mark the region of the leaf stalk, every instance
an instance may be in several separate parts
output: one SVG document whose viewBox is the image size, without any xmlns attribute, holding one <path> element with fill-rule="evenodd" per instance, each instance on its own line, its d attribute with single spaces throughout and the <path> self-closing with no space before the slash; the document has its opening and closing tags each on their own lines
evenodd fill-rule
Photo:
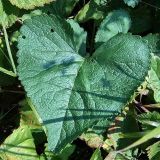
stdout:
<svg viewBox="0 0 160 160">
<path fill-rule="evenodd" d="M 8 53 L 11 63 L 13 70 L 15 75 L 17 75 L 16 66 L 15 65 L 11 51 L 10 45 L 9 44 L 8 35 L 4 24 L 2 24 L 3 29 L 5 38 L 6 45 Z"/>
</svg>

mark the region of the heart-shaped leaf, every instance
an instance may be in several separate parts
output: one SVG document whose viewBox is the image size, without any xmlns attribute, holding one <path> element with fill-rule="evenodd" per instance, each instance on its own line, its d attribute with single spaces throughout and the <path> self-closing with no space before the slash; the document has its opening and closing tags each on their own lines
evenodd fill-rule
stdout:
<svg viewBox="0 0 160 160">
<path fill-rule="evenodd" d="M 50 150 L 58 151 L 69 142 L 70 142 L 90 127 L 95 124 L 100 120 L 106 119 L 111 120 L 120 112 L 122 107 L 129 101 L 131 96 L 137 88 L 144 80 L 149 68 L 149 50 L 147 45 L 140 37 L 129 34 L 120 34 L 112 38 L 97 49 L 91 58 L 87 58 L 85 59 L 79 55 L 73 40 L 73 31 L 67 22 L 55 16 L 50 17 L 46 15 L 40 15 L 26 21 L 21 29 L 21 35 L 19 39 L 19 50 L 18 57 L 19 64 L 18 69 L 19 77 L 26 90 L 28 95 L 32 100 L 47 130 L 49 146 Z"/>
</svg>

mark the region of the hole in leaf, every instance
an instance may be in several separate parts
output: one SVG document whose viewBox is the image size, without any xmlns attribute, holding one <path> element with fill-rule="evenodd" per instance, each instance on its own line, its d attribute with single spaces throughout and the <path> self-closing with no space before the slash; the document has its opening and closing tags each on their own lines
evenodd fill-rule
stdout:
<svg viewBox="0 0 160 160">
<path fill-rule="evenodd" d="M 54 32 L 54 29 L 49 30 L 52 32 Z"/>
<path fill-rule="evenodd" d="M 25 39 L 26 39 L 26 36 L 23 35 L 22 38 Z"/>
</svg>

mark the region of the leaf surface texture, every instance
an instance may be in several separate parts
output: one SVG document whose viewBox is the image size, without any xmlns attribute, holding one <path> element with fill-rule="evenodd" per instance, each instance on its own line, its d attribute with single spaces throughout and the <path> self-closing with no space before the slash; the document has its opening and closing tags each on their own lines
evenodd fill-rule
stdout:
<svg viewBox="0 0 160 160">
<path fill-rule="evenodd" d="M 44 124 L 47 129 L 49 149 L 57 152 L 61 150 L 61 148 L 81 134 L 90 127 L 99 121 L 105 119 L 111 120 L 120 113 L 122 107 L 129 101 L 131 96 L 140 84 L 143 82 L 149 68 L 149 63 L 150 53 L 147 45 L 140 37 L 129 34 L 120 34 L 112 38 L 107 42 L 100 46 L 90 58 L 83 58 L 78 52 L 78 50 L 73 38 L 74 32 L 68 23 L 60 18 L 55 16 L 50 17 L 46 15 L 40 15 L 26 21 L 21 29 L 21 35 L 19 39 L 19 46 L 18 60 L 19 64 L 18 69 L 19 77 L 34 105 Z"/>
</svg>

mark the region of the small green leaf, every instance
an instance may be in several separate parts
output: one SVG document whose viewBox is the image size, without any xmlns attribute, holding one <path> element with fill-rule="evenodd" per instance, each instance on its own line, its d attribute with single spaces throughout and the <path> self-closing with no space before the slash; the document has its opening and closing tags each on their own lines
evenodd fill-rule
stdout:
<svg viewBox="0 0 160 160">
<path fill-rule="evenodd" d="M 121 152 L 117 154 L 116 155 L 116 156 L 114 160 L 137 160 L 136 156 L 137 158 L 138 156 L 139 149 L 137 148 L 135 149 L 129 150 L 125 152 Z"/>
<path fill-rule="evenodd" d="M 74 32 L 73 37 L 74 41 L 76 45 L 76 48 L 80 55 L 85 56 L 86 52 L 86 44 L 87 32 L 83 30 L 85 29 L 81 28 L 77 22 L 71 19 L 68 19 L 67 21 L 70 25 Z"/>
<path fill-rule="evenodd" d="M 48 14 L 52 14 L 61 16 L 62 17 L 66 17 L 70 15 L 75 6 L 79 1 L 80 0 L 57 0 L 52 3 L 48 5 L 46 5 L 42 8 L 42 12 L 43 11 Z"/>
<path fill-rule="evenodd" d="M 137 4 L 138 6 L 138 4 L 140 0 L 124 0 L 124 1 L 127 5 L 132 7 L 133 9 Z"/>
<path fill-rule="evenodd" d="M 35 7 L 44 6 L 42 5 L 47 4 L 55 0 L 8 0 L 13 4 L 11 5 L 15 5 L 20 8 L 27 9 L 34 9 Z"/>
<path fill-rule="evenodd" d="M 106 9 L 105 1 L 107 0 L 90 0 L 78 13 L 75 18 L 76 21 L 80 22 L 84 22 L 90 19 L 94 19 L 98 20 L 103 18 L 104 14 L 104 10 Z"/>
<path fill-rule="evenodd" d="M 116 156 L 114 160 L 138 160 L 134 157 L 137 157 L 138 153 L 138 148 L 135 150 L 129 150 L 125 152 L 121 153 L 118 153 Z"/>
<path fill-rule="evenodd" d="M 142 123 L 143 130 L 149 130 L 154 129 L 154 128 L 159 126 L 160 124 L 160 113 L 159 113 L 155 111 L 153 112 L 144 113 L 139 115 L 138 114 L 137 120 L 138 118 L 138 121 Z"/>
<path fill-rule="evenodd" d="M 104 142 L 103 141 L 103 137 L 100 135 L 95 134 L 92 130 L 89 129 L 87 132 L 83 133 L 80 137 L 81 140 L 85 141 L 88 146 L 92 148 L 98 148 L 102 146 Z"/>
<path fill-rule="evenodd" d="M 102 22 L 98 30 L 95 38 L 96 46 L 100 46 L 102 43 L 106 42 L 111 38 L 119 33 L 127 33 L 130 28 L 131 24 L 131 20 L 129 14 L 124 10 L 115 10 L 117 11 L 110 12 Z"/>
<path fill-rule="evenodd" d="M 37 128 L 41 128 L 41 126 L 37 118 L 34 113 L 31 109 L 28 103 L 27 104 L 27 100 L 24 100 L 19 103 L 20 107 L 20 114 L 21 118 L 20 121 L 20 125 L 26 125 L 30 128 L 34 128 L 33 129 Z"/>
<path fill-rule="evenodd" d="M 143 38 L 147 41 L 152 53 L 159 54 L 160 52 L 160 35 L 158 34 L 149 34 Z"/>
<path fill-rule="evenodd" d="M 60 154 L 57 156 L 61 158 L 61 160 L 68 160 L 70 155 L 74 152 L 75 148 L 76 148 L 75 145 L 68 144 L 60 153 Z"/>
<path fill-rule="evenodd" d="M 160 58 L 157 56 L 152 56 L 151 66 L 151 70 L 149 72 L 147 79 L 148 87 L 152 89 L 154 92 L 154 98 L 156 102 L 160 102 Z"/>
<path fill-rule="evenodd" d="M 97 134 L 101 134 L 105 133 L 107 129 L 111 123 L 109 120 L 102 120 L 100 121 L 95 125 L 92 127 L 92 130 Z"/>
<path fill-rule="evenodd" d="M 134 133 L 139 131 L 139 127 L 135 118 L 135 111 L 133 107 L 134 106 L 130 106 L 125 112 L 125 114 L 123 110 L 123 114 L 122 114 L 117 117 L 116 118 L 116 125 L 113 126 L 112 124 L 111 129 L 114 128 L 116 128 L 111 132 L 112 133 L 108 132 L 108 136 L 111 141 L 112 141 L 113 145 L 114 148 L 117 149 L 123 148 L 128 145 L 133 143 L 135 141 L 135 137 L 127 137 L 123 136 L 126 135 Z M 130 125 L 131 124 L 133 125 Z"/>
<path fill-rule="evenodd" d="M 3 1 L 5 0 L 0 0 L 0 25 L 4 25 L 5 27 L 9 27 L 13 25 L 16 21 L 18 18 L 19 13 L 19 9 L 12 5 L 10 3 L 8 0 L 6 1 L 7 0 Z"/>
<path fill-rule="evenodd" d="M 155 143 L 147 148 L 147 151 L 149 160 L 158 160 L 160 156 L 160 142 L 159 141 Z"/>
<path fill-rule="evenodd" d="M 24 125 L 17 129 L 13 131 L 13 133 L 8 137 L 6 139 L 0 147 L 0 157 L 4 160 L 12 159 L 21 160 L 27 160 L 31 159 L 38 160 L 39 158 L 39 157 L 36 152 L 34 141 L 32 134 L 29 128 L 27 128 L 29 127 Z"/>
<path fill-rule="evenodd" d="M 34 16 L 41 15 L 42 13 L 42 11 L 38 9 L 36 10 L 34 10 L 27 14 L 23 14 L 23 16 L 21 18 L 22 21 L 24 21 L 28 19 L 30 19 Z"/>
<path fill-rule="evenodd" d="M 130 160 L 127 158 L 122 154 L 117 154 L 114 160 Z M 133 157 L 132 156 L 132 158 L 133 158 Z"/>
<path fill-rule="evenodd" d="M 119 152 L 123 152 L 131 149 L 132 148 L 133 148 L 139 145 L 144 143 L 153 138 L 158 137 L 160 136 L 160 126 L 152 130 L 141 138 L 127 147 L 121 150 L 119 150 Z"/>
<path fill-rule="evenodd" d="M 65 147 L 64 147 L 60 153 L 56 155 L 52 152 L 48 150 L 48 147 L 46 147 L 44 157 L 47 157 L 47 160 L 49 159 L 54 160 L 69 160 L 69 158 L 72 154 L 74 151 L 76 147 L 77 146 L 69 144 Z"/>
<path fill-rule="evenodd" d="M 26 21 L 21 29 L 21 35 L 19 39 L 19 45 L 18 60 L 19 64 L 18 69 L 19 77 L 27 92 L 27 94 L 31 99 L 47 130 L 49 146 L 49 150 L 59 151 L 67 144 L 83 133 L 87 129 L 95 124 L 99 121 L 104 119 L 113 120 L 114 117 L 120 113 L 122 107 L 129 101 L 131 96 L 137 88 L 144 80 L 149 68 L 149 64 L 150 52 L 146 43 L 140 37 L 127 34 L 119 34 L 111 39 L 96 50 L 92 57 L 85 59 L 79 55 L 73 37 L 74 33 L 69 24 L 64 20 L 55 16 L 40 15 L 42 16 L 36 16 L 31 19 Z"/>
<path fill-rule="evenodd" d="M 89 160 L 103 160 L 102 155 L 101 157 L 101 152 L 99 148 L 97 148 L 92 155 L 91 159 Z"/>
</svg>

